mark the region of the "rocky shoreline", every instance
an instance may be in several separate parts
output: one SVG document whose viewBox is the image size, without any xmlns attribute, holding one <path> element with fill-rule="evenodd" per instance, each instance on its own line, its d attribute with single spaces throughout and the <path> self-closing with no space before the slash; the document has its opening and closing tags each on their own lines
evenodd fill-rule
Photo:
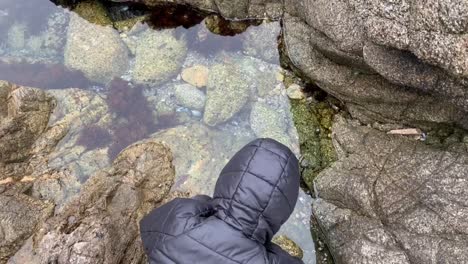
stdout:
<svg viewBox="0 0 468 264">
<path fill-rule="evenodd" d="M 204 46 L 208 46 L 210 23 L 220 23 L 217 17 L 193 34 L 170 29 L 155 35 L 135 18 L 119 32 L 110 27 L 95 26 L 74 13 L 55 14 L 44 21 L 47 30 L 28 38 L 25 24 L 8 25 L 6 44 L 0 43 L 0 55 L 10 63 L 27 56 L 27 63 L 64 63 L 66 70 L 49 67 L 45 72 L 73 74 L 86 89 L 79 87 L 46 91 L 0 81 L 0 204 L 8 210 L 0 215 L 0 262 L 69 263 L 141 263 L 145 261 L 138 241 L 136 224 L 144 213 L 171 197 L 189 195 L 181 190 L 208 193 L 217 175 L 206 175 L 206 171 L 218 171 L 234 149 L 253 137 L 272 137 L 301 152 L 304 186 L 312 197 L 312 228 L 316 242 L 317 263 L 463 263 L 468 260 L 468 228 L 466 221 L 468 214 L 468 65 L 467 35 L 468 4 L 458 1 L 429 1 L 424 5 L 417 1 L 334 1 L 271 0 L 265 1 L 177 0 L 170 3 L 189 5 L 209 13 L 218 13 L 228 19 L 267 19 L 280 21 L 249 28 L 242 24 L 231 24 L 230 33 L 247 30 L 240 43 L 241 54 L 230 51 L 237 42 L 233 39 L 214 57 L 204 56 Z M 306 199 L 303 206 L 292 217 L 295 224 L 287 227 L 285 232 L 300 234 L 308 223 Z M 294 72 L 282 71 L 272 62 L 281 55 L 282 66 Z M 85 15 L 106 26 L 112 19 Z M 151 7 L 166 1 L 139 0 Z M 134 226 L 126 235 L 119 233 L 122 226 Z M 132 200 L 132 207 L 123 207 L 122 199 Z M 208 162 L 207 156 L 219 158 L 219 163 Z M 136 111 L 129 110 L 129 104 L 140 106 Z M 66 43 L 55 36 L 66 34 Z M 276 50 L 276 36 L 282 35 Z M 150 177 L 157 172 L 165 177 Z M 310 254 L 310 249 L 304 248 L 304 255 Z M 92 258 L 83 252 L 95 252 Z M 140 172 L 141 165 L 150 168 Z M 126 217 L 117 219 L 124 211 Z M 150 160 L 161 160 L 156 165 Z"/>
</svg>

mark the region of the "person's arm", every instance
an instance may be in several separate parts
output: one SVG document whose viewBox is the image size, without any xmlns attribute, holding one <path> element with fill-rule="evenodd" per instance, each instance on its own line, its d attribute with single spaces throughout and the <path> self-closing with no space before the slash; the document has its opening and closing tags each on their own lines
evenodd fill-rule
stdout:
<svg viewBox="0 0 468 264">
<path fill-rule="evenodd" d="M 269 263 L 274 264 L 304 264 L 303 261 L 297 258 L 290 255 L 280 247 L 277 245 L 273 243 L 269 243 L 267 247 Z"/>
</svg>

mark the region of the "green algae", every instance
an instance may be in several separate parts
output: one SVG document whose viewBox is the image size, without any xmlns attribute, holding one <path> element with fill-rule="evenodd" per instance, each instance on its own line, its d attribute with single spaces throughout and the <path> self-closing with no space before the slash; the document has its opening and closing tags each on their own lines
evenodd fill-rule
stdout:
<svg viewBox="0 0 468 264">
<path fill-rule="evenodd" d="M 98 1 L 87 0 L 89 1 L 84 1 L 77 4 L 73 11 L 75 12 L 83 18 L 92 23 L 103 26 L 112 25 L 113 23 L 104 5 Z"/>
<path fill-rule="evenodd" d="M 140 16 L 123 20 L 117 21 L 116 20 L 113 24 L 114 28 L 121 32 L 129 31 L 129 30 L 133 28 L 134 25 L 138 23 L 143 22 L 149 18 L 149 16 L 147 15 L 142 15 L 144 16 Z"/>
<path fill-rule="evenodd" d="M 301 162 L 303 169 L 302 176 L 309 189 L 313 192 L 313 181 L 320 171 L 329 166 L 332 162 L 336 161 L 336 154 L 332 143 L 331 134 L 331 129 L 334 112 L 332 108 L 330 108 L 326 102 L 308 102 L 305 100 L 291 100 L 291 110 L 293 115 L 293 119 L 299 135 L 299 141 L 302 155 Z"/>
</svg>

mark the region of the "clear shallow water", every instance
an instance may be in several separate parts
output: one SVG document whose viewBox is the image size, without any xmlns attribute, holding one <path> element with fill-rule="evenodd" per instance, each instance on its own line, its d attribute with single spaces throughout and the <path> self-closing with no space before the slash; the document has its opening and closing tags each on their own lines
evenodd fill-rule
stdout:
<svg viewBox="0 0 468 264">
<path fill-rule="evenodd" d="M 58 169 L 66 169 L 76 178 L 76 182 L 67 182 L 64 194 L 50 193 L 48 197 L 61 205 L 79 191 L 80 186 L 97 170 L 109 166 L 115 156 L 125 147 L 137 141 L 148 138 L 156 138 L 169 144 L 174 153 L 177 178 L 173 189 L 211 195 L 219 172 L 234 153 L 246 143 L 257 137 L 272 137 L 289 146 L 299 155 L 298 136 L 293 123 L 288 99 L 283 85 L 276 40 L 281 27 L 278 22 L 265 23 L 245 29 L 243 24 L 227 25 L 213 16 L 192 27 L 156 29 L 145 23 L 138 23 L 119 30 L 90 23 L 73 13 L 58 7 L 46 0 L 3 0 L 0 5 L 0 79 L 49 90 L 57 99 L 57 106 L 50 121 L 50 126 L 65 122 L 70 124 L 71 129 L 51 156 L 49 166 Z M 296 209 L 280 232 L 297 242 L 305 251 L 305 263 L 314 263 L 314 248 L 309 228 L 311 198 L 302 191 Z M 220 31 L 227 32 L 232 36 L 222 36 L 211 33 Z M 164 15 L 160 13 L 151 18 L 157 22 Z"/>
</svg>

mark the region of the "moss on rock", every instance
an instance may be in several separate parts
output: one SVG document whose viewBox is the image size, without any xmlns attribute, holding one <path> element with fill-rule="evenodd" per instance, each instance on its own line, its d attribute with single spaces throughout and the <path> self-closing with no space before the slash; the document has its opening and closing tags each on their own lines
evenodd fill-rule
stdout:
<svg viewBox="0 0 468 264">
<path fill-rule="evenodd" d="M 112 25 L 112 20 L 108 14 L 106 9 L 103 4 L 98 1 L 89 0 L 78 3 L 77 6 L 72 10 L 83 18 L 92 23 L 104 26 L 108 25 Z"/>
<path fill-rule="evenodd" d="M 336 154 L 332 143 L 331 134 L 331 129 L 334 112 L 325 102 L 317 102 L 309 103 L 305 100 L 293 100 L 291 103 L 291 108 L 295 125 L 298 131 L 302 157 L 301 164 L 303 168 L 302 176 L 309 189 L 313 191 L 313 181 L 317 174 L 331 163 L 336 160 Z"/>
<path fill-rule="evenodd" d="M 272 242 L 278 245 L 279 246 L 289 254 L 294 257 L 301 259 L 303 258 L 303 250 L 293 241 L 286 236 L 282 235 L 275 237 Z"/>
</svg>

